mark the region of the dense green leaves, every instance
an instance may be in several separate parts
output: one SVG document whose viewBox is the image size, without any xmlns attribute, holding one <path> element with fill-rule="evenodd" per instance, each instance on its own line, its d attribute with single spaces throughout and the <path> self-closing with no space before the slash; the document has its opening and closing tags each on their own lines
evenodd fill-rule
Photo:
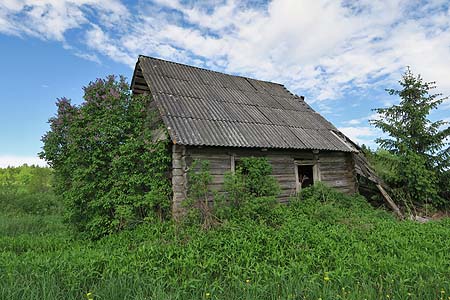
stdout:
<svg viewBox="0 0 450 300">
<path fill-rule="evenodd" d="M 154 142 L 152 131 L 157 128 L 154 117 L 148 110 L 151 102 L 150 97 L 131 95 L 127 84 L 123 77 L 118 80 L 113 76 L 103 79 L 98 79 L 84 88 L 84 102 L 79 106 L 72 105 L 68 99 L 63 98 L 57 101 L 58 110 L 56 116 L 50 119 L 50 130 L 43 138 L 44 145 L 41 157 L 46 159 L 55 171 L 56 191 L 65 199 L 68 220 L 80 232 L 91 238 L 96 238 L 135 225 L 150 216 L 164 216 L 169 206 L 170 183 L 166 177 L 170 160 L 166 141 Z"/>
<path fill-rule="evenodd" d="M 280 191 L 280 187 L 277 181 L 272 175 L 272 166 L 265 157 L 244 157 L 238 161 L 235 172 L 227 174 L 225 176 L 224 188 L 225 192 L 223 203 L 232 209 L 227 213 L 229 217 L 235 215 L 248 217 L 254 219 L 270 219 L 275 216 L 277 203 L 276 198 Z"/>
<path fill-rule="evenodd" d="M 387 134 L 387 138 L 380 138 L 376 140 L 380 146 L 396 156 L 397 174 L 398 178 L 395 183 L 395 187 L 402 187 L 407 194 L 417 202 L 432 202 L 436 204 L 441 204 L 442 198 L 448 191 L 448 174 L 450 166 L 450 151 L 447 139 L 450 135 L 450 128 L 445 126 L 448 122 L 440 121 L 432 122 L 428 118 L 431 111 L 439 106 L 445 98 L 439 98 L 441 94 L 429 94 L 435 87 L 435 82 L 424 82 L 420 75 L 416 76 L 408 69 L 400 82 L 402 90 L 388 89 L 389 95 L 396 95 L 400 97 L 400 103 L 387 108 L 374 109 L 381 117 L 370 122 Z"/>
<path fill-rule="evenodd" d="M 239 160 L 234 174 L 229 174 L 232 175 L 226 179 L 230 180 L 225 182 L 225 189 L 231 192 L 236 189 L 240 191 L 241 195 L 234 195 L 236 199 L 252 196 L 252 197 L 275 196 L 281 191 L 277 181 L 272 175 L 272 166 L 265 157 L 244 157 Z M 233 184 L 241 184 L 242 186 L 234 189 Z"/>
<path fill-rule="evenodd" d="M 189 173 L 189 198 L 186 205 L 189 210 L 185 220 L 189 223 L 198 222 L 202 223 L 203 227 L 207 228 L 216 223 L 221 223 L 233 218 L 244 216 L 254 220 L 273 222 L 277 212 L 277 207 L 278 203 L 275 197 L 279 194 L 280 188 L 278 182 L 272 175 L 272 167 L 266 158 L 262 157 L 244 157 L 239 160 L 235 171 L 225 174 L 224 179 L 224 187 L 223 192 L 210 191 L 209 186 L 213 178 L 209 171 L 209 161 L 194 161 Z"/>
</svg>

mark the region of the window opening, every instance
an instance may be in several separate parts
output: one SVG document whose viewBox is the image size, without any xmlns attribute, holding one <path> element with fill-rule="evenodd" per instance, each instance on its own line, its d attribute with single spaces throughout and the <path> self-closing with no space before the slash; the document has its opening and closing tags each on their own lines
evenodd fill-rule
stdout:
<svg viewBox="0 0 450 300">
<path fill-rule="evenodd" d="M 313 173 L 314 173 L 313 169 L 313 165 L 299 165 L 297 166 L 298 170 L 298 177 L 300 188 L 305 188 L 313 185 L 314 183 L 314 178 Z"/>
</svg>

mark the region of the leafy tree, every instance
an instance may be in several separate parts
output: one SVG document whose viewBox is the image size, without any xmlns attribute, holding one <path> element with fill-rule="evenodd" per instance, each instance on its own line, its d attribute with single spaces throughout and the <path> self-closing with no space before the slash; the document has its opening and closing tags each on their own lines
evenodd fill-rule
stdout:
<svg viewBox="0 0 450 300">
<path fill-rule="evenodd" d="M 431 90 L 435 89 L 435 82 L 424 82 L 420 75 L 416 76 L 408 68 L 399 82 L 402 88 L 401 90 L 390 89 L 386 91 L 391 95 L 396 95 L 400 97 L 400 103 L 391 107 L 374 109 L 381 117 L 370 122 L 390 136 L 376 139 L 377 143 L 384 149 L 397 156 L 398 176 L 396 185 L 403 188 L 416 201 L 426 202 L 430 200 L 437 204 L 441 200 L 440 195 L 445 194 L 443 183 L 449 168 L 449 158 L 450 152 L 447 139 L 450 135 L 450 128 L 439 129 L 448 123 L 440 120 L 433 122 L 428 118 L 431 111 L 439 106 L 447 98 L 440 98 L 442 94 L 430 94 Z"/>
<path fill-rule="evenodd" d="M 98 79 L 84 88 L 84 102 L 78 106 L 74 105 L 66 98 L 59 99 L 56 104 L 58 109 L 56 116 L 49 120 L 51 130 L 42 137 L 44 145 L 40 157 L 46 159 L 54 170 L 56 190 L 65 200 L 68 220 L 78 231 L 91 238 L 96 238 L 131 226 L 156 213 L 161 217 L 167 212 L 169 205 L 170 184 L 166 175 L 170 160 L 166 141 L 154 142 L 155 116 L 149 112 L 151 97 L 131 95 L 128 85 L 122 76 L 118 81 L 113 75 L 104 79 Z"/>
</svg>

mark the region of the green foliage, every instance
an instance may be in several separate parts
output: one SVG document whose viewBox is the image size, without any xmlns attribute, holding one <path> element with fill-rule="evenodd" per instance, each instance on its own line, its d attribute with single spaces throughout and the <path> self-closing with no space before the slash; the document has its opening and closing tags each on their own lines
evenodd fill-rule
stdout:
<svg viewBox="0 0 450 300">
<path fill-rule="evenodd" d="M 53 180 L 52 175 L 53 171 L 49 168 L 36 166 L 29 166 L 25 164 L 25 165 L 18 167 L 11 167 L 0 169 L 0 192 L 4 192 L 6 190 L 12 190 L 18 193 L 24 193 L 47 192 L 51 190 L 52 180 Z"/>
<path fill-rule="evenodd" d="M 271 176 L 272 168 L 266 158 L 248 157 L 240 160 L 234 173 L 229 173 L 225 174 L 224 185 L 224 193 L 219 193 L 211 191 L 209 187 L 214 177 L 210 174 L 208 161 L 194 161 L 189 172 L 189 189 L 188 200 L 185 201 L 188 211 L 185 217 L 185 221 L 189 224 L 201 223 L 203 228 L 209 228 L 213 225 L 224 222 L 237 217 L 244 217 L 266 221 L 274 222 L 277 215 L 277 209 L 278 204 L 276 198 L 280 190 L 278 183 L 275 178 Z"/>
<path fill-rule="evenodd" d="M 268 220 L 274 217 L 277 212 L 276 207 L 278 204 L 276 198 L 280 191 L 279 184 L 272 175 L 272 167 L 266 158 L 260 157 L 246 157 L 240 159 L 237 165 L 234 173 L 229 173 L 225 175 L 224 185 L 225 195 L 225 201 L 221 201 L 232 208 L 228 212 L 224 210 L 226 218 L 230 218 L 236 215 L 248 217 L 254 219 Z"/>
<path fill-rule="evenodd" d="M 276 180 L 272 175 L 272 166 L 265 157 L 244 157 L 239 160 L 239 163 L 236 167 L 236 171 L 233 175 L 235 180 L 231 180 L 231 184 L 233 184 L 237 181 L 242 184 L 241 190 L 244 198 L 249 196 L 254 197 L 275 196 L 279 194 L 280 189 Z M 230 190 L 234 188 L 231 185 Z M 225 183 L 226 189 L 227 187 L 227 183 Z"/>
<path fill-rule="evenodd" d="M 370 122 L 390 136 L 386 138 L 378 138 L 377 143 L 383 148 L 396 156 L 397 174 L 398 178 L 391 182 L 398 188 L 403 188 L 404 192 L 417 202 L 432 202 L 436 204 L 441 204 L 442 198 L 448 191 L 447 181 L 450 164 L 450 149 L 446 140 L 450 135 L 450 127 L 440 130 L 440 128 L 449 123 L 442 121 L 431 122 L 428 117 L 431 111 L 439 106 L 445 98 L 439 99 L 440 94 L 429 94 L 435 87 L 435 82 L 424 82 L 420 75 L 416 76 L 408 69 L 400 82 L 402 90 L 387 89 L 390 95 L 396 95 L 400 97 L 400 103 L 387 108 L 374 109 L 381 117 Z"/>
<path fill-rule="evenodd" d="M 56 214 L 62 212 L 62 206 L 59 198 L 57 198 L 52 189 L 53 173 L 52 169 L 43 167 L 23 165 L 19 167 L 11 167 L 0 169 L 0 212 L 11 214 L 34 214 L 36 215 L 52 213 Z"/>
<path fill-rule="evenodd" d="M 373 209 L 361 196 L 347 196 L 320 185 L 304 189 L 298 199 L 292 199 L 290 206 L 284 205 L 277 208 L 284 217 L 276 227 L 245 217 L 237 217 L 207 231 L 195 226 L 180 227 L 170 221 L 146 223 L 129 230 L 94 241 L 75 239 L 64 230 L 60 220 L 51 215 L 46 218 L 47 226 L 38 233 L 30 226 L 25 226 L 15 233 L 11 229 L 13 219 L 0 217 L 0 299 L 87 299 L 87 293 L 94 299 L 338 299 L 446 299 L 450 291 L 449 275 L 450 245 L 450 220 L 435 221 L 424 224 L 396 220 L 386 212 Z M 33 220 L 19 216 L 13 222 L 32 224 Z"/>
<path fill-rule="evenodd" d="M 162 218 L 169 209 L 170 184 L 167 177 L 170 159 L 166 141 L 155 142 L 152 129 L 156 129 L 155 116 L 148 110 L 152 101 L 149 97 L 131 95 L 127 84 L 122 76 L 118 81 L 113 75 L 105 79 L 99 79 L 84 88 L 84 102 L 79 106 L 72 105 L 68 99 L 59 99 L 57 103 L 58 110 L 56 116 L 50 119 L 50 131 L 46 133 L 42 139 L 44 146 L 40 156 L 46 159 L 55 171 L 55 185 L 57 193 L 63 197 L 67 208 L 67 219 L 77 231 L 90 238 L 96 238 L 134 226 L 147 218 L 156 217 Z"/>
<path fill-rule="evenodd" d="M 192 164 L 189 173 L 188 172 L 189 178 L 188 177 L 189 185 L 188 198 L 184 203 L 187 210 L 184 222 L 188 224 L 202 224 L 203 228 L 208 229 L 213 225 L 214 221 L 213 208 L 210 203 L 211 193 L 209 189 L 209 186 L 212 181 L 212 177 L 209 171 L 209 161 L 203 160 L 204 161 L 195 160 Z"/>
</svg>

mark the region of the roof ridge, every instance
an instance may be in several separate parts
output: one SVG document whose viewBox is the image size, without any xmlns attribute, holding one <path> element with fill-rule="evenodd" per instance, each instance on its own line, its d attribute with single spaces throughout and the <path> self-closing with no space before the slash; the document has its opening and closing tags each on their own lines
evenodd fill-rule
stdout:
<svg viewBox="0 0 450 300">
<path fill-rule="evenodd" d="M 239 75 L 234 75 L 227 73 L 213 70 L 195 66 L 177 62 L 173 61 L 171 61 L 155 57 L 139 54 L 139 58 L 143 57 L 146 58 L 153 59 L 165 62 L 179 65 L 183 66 L 197 69 L 216 73 L 229 76 L 240 77 L 248 80 L 249 79 L 257 81 L 269 83 L 278 85 L 282 87 L 292 94 L 283 84 L 275 82 L 248 77 Z"/>
</svg>

